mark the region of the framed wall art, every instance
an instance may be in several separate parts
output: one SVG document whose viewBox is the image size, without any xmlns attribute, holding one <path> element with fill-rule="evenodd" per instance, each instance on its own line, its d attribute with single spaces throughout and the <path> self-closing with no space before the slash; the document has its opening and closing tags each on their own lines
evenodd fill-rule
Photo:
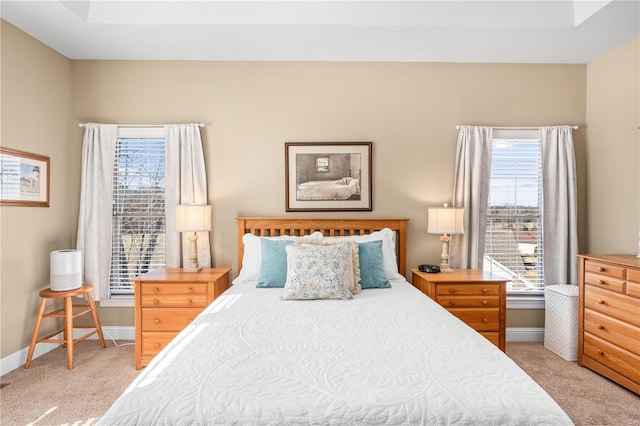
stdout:
<svg viewBox="0 0 640 426">
<path fill-rule="evenodd" d="M 49 207 L 49 167 L 50 161 L 49 157 L 0 147 L 0 205 L 11 206 L 26 206 Z"/>
<path fill-rule="evenodd" d="M 285 177 L 286 211 L 372 211 L 372 142 L 291 142 L 285 144 Z"/>
</svg>

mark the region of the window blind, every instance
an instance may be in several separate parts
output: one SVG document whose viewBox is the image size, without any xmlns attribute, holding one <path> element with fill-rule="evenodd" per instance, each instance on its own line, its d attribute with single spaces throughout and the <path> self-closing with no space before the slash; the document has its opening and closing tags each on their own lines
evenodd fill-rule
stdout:
<svg viewBox="0 0 640 426">
<path fill-rule="evenodd" d="M 165 176 L 165 162 L 164 139 L 139 137 L 133 138 L 118 137 L 117 141 L 113 175 L 112 241 L 110 284 L 110 295 L 134 294 L 132 279 L 145 272 L 165 266 L 166 253 L 165 240 L 165 202 L 164 198 Z"/>
<path fill-rule="evenodd" d="M 544 290 L 542 228 L 542 209 L 541 154 L 539 140 L 493 139 L 489 200 L 485 246 L 484 269 L 490 272 L 509 279 L 508 291 L 521 291 L 538 293 Z"/>
</svg>

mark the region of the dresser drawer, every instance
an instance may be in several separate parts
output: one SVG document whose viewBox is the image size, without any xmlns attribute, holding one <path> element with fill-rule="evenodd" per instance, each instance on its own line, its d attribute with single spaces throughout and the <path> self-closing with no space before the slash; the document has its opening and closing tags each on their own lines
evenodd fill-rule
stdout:
<svg viewBox="0 0 640 426">
<path fill-rule="evenodd" d="M 640 383 L 640 357 L 610 344 L 603 340 L 588 333 L 584 334 L 584 355 L 604 365 L 628 378 L 636 383 Z"/>
<path fill-rule="evenodd" d="M 586 272 L 584 281 L 586 285 L 587 284 L 595 286 L 620 293 L 624 293 L 625 289 L 626 281 L 623 279 L 613 278 L 606 275 L 603 275 L 590 272 Z"/>
<path fill-rule="evenodd" d="M 640 298 L 640 270 L 632 269 L 628 269 L 627 286 L 627 295 L 633 297 Z"/>
<path fill-rule="evenodd" d="M 487 307 L 496 308 L 500 306 L 500 298 L 497 296 L 452 296 L 446 295 L 444 296 L 436 296 L 436 301 L 445 308 L 466 307 L 480 307 L 478 308 Z"/>
<path fill-rule="evenodd" d="M 500 331 L 500 320 L 499 309 L 452 309 L 448 311 L 477 331 Z"/>
<path fill-rule="evenodd" d="M 166 308 L 185 307 L 203 308 L 207 306 L 207 294 L 186 295 L 180 294 L 178 295 L 159 295 L 147 296 L 143 295 L 141 299 L 141 304 L 143 308 L 150 307 Z"/>
<path fill-rule="evenodd" d="M 436 288 L 436 296 L 452 295 L 467 296 L 465 295 L 478 296 L 484 295 L 489 296 L 500 296 L 500 284 L 457 284 L 453 283 L 451 284 L 438 284 Z"/>
<path fill-rule="evenodd" d="M 640 326 L 640 299 L 634 298 L 602 289 L 595 286 L 585 285 L 584 307 L 607 315 L 632 324 L 636 326 Z"/>
<path fill-rule="evenodd" d="M 142 332 L 142 346 L 141 351 L 143 356 L 151 356 L 155 355 L 161 351 L 179 332 L 175 331 L 176 332 Z"/>
<path fill-rule="evenodd" d="M 602 275 L 609 276 L 607 277 L 622 279 L 622 280 L 626 279 L 625 273 L 627 269 L 624 267 L 612 265 L 591 260 L 587 260 L 585 263 L 585 271 Z"/>
<path fill-rule="evenodd" d="M 207 283 L 148 283 L 144 282 L 140 284 L 141 294 L 143 298 L 147 296 L 159 296 L 188 295 L 207 295 Z"/>
<path fill-rule="evenodd" d="M 164 309 L 159 308 L 145 308 L 141 310 L 141 322 L 142 332 L 151 331 L 180 331 L 188 325 L 204 309 L 198 308 Z"/>
<path fill-rule="evenodd" d="M 584 330 L 589 333 L 616 345 L 633 353 L 640 356 L 640 328 L 628 324 L 618 320 L 596 312 L 589 309 L 585 309 L 584 320 Z"/>
</svg>

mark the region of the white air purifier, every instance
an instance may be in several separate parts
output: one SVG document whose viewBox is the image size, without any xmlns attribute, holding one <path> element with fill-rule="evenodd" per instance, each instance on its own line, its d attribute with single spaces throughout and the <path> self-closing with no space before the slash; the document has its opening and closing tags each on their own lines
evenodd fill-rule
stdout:
<svg viewBox="0 0 640 426">
<path fill-rule="evenodd" d="M 82 251 L 73 249 L 52 251 L 50 255 L 50 287 L 52 291 L 67 291 L 77 289 L 82 286 L 82 274 L 83 268 Z"/>
</svg>

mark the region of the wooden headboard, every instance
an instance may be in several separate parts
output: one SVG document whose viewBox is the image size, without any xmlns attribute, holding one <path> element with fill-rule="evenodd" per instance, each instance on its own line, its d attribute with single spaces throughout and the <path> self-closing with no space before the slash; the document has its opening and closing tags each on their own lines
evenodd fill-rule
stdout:
<svg viewBox="0 0 640 426">
<path fill-rule="evenodd" d="M 348 218 L 333 219 L 329 218 L 288 218 L 282 217 L 278 218 L 258 217 L 236 217 L 238 228 L 238 271 L 241 270 L 244 251 L 242 237 L 246 232 L 259 236 L 279 236 L 283 235 L 302 236 L 318 231 L 327 236 L 337 236 L 364 235 L 387 228 L 395 232 L 396 238 L 396 250 L 399 273 L 406 277 L 406 226 L 408 219 Z"/>
</svg>

